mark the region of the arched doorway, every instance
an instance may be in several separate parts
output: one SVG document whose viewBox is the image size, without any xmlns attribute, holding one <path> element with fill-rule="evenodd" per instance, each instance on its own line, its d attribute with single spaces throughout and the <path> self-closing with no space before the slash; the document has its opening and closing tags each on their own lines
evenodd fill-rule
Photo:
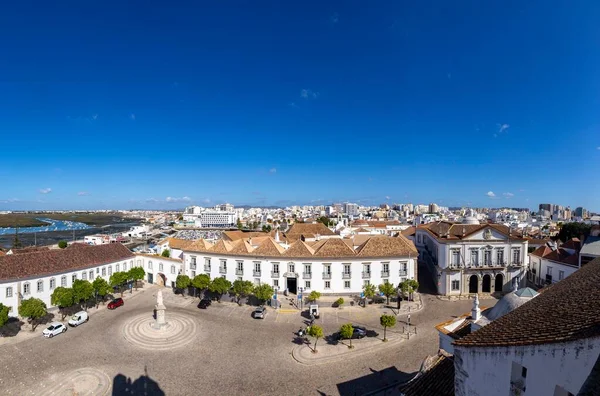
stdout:
<svg viewBox="0 0 600 396">
<path fill-rule="evenodd" d="M 160 273 L 159 272 L 156 280 L 158 285 L 161 286 L 165 286 L 166 284 L 166 276 L 164 274 Z"/>
<path fill-rule="evenodd" d="M 502 292 L 503 290 L 503 275 L 501 274 L 497 274 L 495 278 L 495 286 L 494 288 L 496 292 Z"/>
<path fill-rule="evenodd" d="M 469 293 L 478 293 L 478 279 L 477 275 L 471 275 L 471 277 L 469 279 Z"/>
<path fill-rule="evenodd" d="M 491 291 L 491 276 L 487 274 L 483 276 L 482 283 L 482 292 L 485 293 L 490 293 Z"/>
</svg>

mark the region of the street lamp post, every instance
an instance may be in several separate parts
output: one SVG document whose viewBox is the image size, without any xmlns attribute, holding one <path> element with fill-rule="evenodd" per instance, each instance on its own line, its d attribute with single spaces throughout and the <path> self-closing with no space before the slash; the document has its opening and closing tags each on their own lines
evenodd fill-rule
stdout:
<svg viewBox="0 0 600 396">
<path fill-rule="evenodd" d="M 300 295 L 299 293 L 300 305 L 300 310 L 304 309 L 303 308 L 303 293 L 304 289 L 303 287 L 299 287 Z"/>
</svg>

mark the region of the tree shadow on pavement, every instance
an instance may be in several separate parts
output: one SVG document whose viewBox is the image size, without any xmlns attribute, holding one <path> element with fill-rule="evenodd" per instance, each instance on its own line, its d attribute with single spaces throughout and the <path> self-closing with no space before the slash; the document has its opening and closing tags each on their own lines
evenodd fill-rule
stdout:
<svg viewBox="0 0 600 396">
<path fill-rule="evenodd" d="M 22 327 L 25 323 L 17 318 L 11 317 L 7 321 L 4 326 L 0 327 L 0 336 L 5 337 L 13 337 L 17 335 L 22 329 Z"/>
<path fill-rule="evenodd" d="M 338 383 L 337 386 L 338 391 L 341 396 L 360 395 L 382 389 L 394 387 L 396 385 L 403 384 L 413 378 L 416 373 L 407 373 L 400 371 L 394 366 L 378 371 L 370 368 L 371 372 L 372 373 L 346 382 Z M 381 394 L 396 394 L 396 392 L 383 392 Z"/>
<path fill-rule="evenodd" d="M 147 374 L 141 376 L 134 381 L 130 378 L 122 374 L 116 375 L 113 380 L 112 396 L 118 396 L 132 395 L 137 396 L 147 395 L 156 396 L 164 396 L 165 392 L 160 387 L 158 383 L 150 378 Z"/>
</svg>

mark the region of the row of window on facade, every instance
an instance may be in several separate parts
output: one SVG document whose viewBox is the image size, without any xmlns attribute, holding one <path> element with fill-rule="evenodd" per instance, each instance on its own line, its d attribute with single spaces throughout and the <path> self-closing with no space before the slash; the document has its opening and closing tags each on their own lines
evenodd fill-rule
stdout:
<svg viewBox="0 0 600 396">
<path fill-rule="evenodd" d="M 98 267 L 94 270 L 84 271 L 81 272 L 81 280 L 92 280 L 99 276 L 108 276 L 112 275 L 112 264 L 105 267 Z M 31 285 L 28 281 L 23 284 L 23 295 L 27 295 L 31 294 Z M 44 288 L 44 280 L 38 280 L 36 286 L 36 291 L 39 293 L 43 292 Z M 56 278 L 52 277 L 49 281 L 49 290 L 52 290 L 56 288 Z M 60 279 L 60 287 L 67 287 L 67 276 L 63 275 Z M 6 297 L 9 298 L 13 296 L 13 291 L 12 287 L 6 287 Z M 115 264 L 115 272 L 119 272 L 121 269 L 121 264 Z M 71 274 L 72 284 L 77 278 L 77 273 Z M 127 264 L 125 261 L 122 265 L 122 270 L 127 272 Z M 141 260 L 138 260 L 137 265 L 141 267 Z M 133 260 L 129 263 L 133 267 Z"/>
<path fill-rule="evenodd" d="M 493 249 L 485 247 L 486 248 L 470 248 L 470 264 L 475 266 L 482 265 L 490 266 L 495 265 L 501 266 L 506 265 L 504 258 L 504 248 L 496 248 L 495 261 L 494 263 L 492 259 L 493 255 Z M 461 265 L 461 258 L 460 249 L 451 249 L 451 265 L 457 266 Z M 521 264 L 521 255 L 520 248 L 512 248 L 512 263 L 517 264 Z M 483 249 L 483 262 L 480 262 L 479 258 L 481 249 Z"/>
<path fill-rule="evenodd" d="M 171 265 L 170 272 L 171 270 L 171 274 L 176 274 L 177 272 L 176 266 L 175 265 Z M 162 262 L 159 262 L 158 269 L 159 272 L 163 272 L 164 270 L 164 266 Z M 152 261 L 148 261 L 148 269 L 153 269 L 153 265 Z"/>
<path fill-rule="evenodd" d="M 262 268 L 262 264 L 259 260 L 252 263 L 254 272 L 260 273 Z M 303 264 L 303 274 L 312 274 L 312 264 L 308 263 Z M 362 270 L 363 274 L 371 274 L 371 263 L 363 263 Z M 236 260 L 236 270 L 239 272 L 243 272 L 244 268 L 244 261 L 240 260 Z M 280 263 L 273 262 L 271 267 L 274 274 L 280 273 Z M 406 274 L 408 267 L 408 262 L 400 262 L 400 273 Z M 343 264 L 343 274 L 347 275 L 351 274 L 351 264 Z M 296 267 L 296 263 L 287 263 L 287 272 L 295 273 Z M 389 273 L 390 262 L 382 262 L 382 273 Z M 227 260 L 221 259 L 219 268 L 222 272 L 227 270 Z M 331 274 L 331 264 L 323 264 L 323 273 L 329 275 Z M 205 271 L 211 271 L 211 258 L 205 258 Z M 192 269 L 196 269 L 196 257 L 192 256 L 190 262 Z"/>
</svg>

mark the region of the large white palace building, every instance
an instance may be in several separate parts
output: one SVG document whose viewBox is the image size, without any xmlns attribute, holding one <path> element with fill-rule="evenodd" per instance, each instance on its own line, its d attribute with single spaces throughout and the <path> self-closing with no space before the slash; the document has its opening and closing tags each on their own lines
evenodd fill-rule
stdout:
<svg viewBox="0 0 600 396">
<path fill-rule="evenodd" d="M 456 296 L 477 293 L 487 293 L 511 291 L 522 283 L 527 263 L 528 241 L 512 235 L 508 227 L 497 224 L 480 224 L 476 219 L 467 217 L 463 223 L 453 223 L 441 221 L 418 226 L 415 233 L 415 243 L 421 257 L 428 265 L 439 294 Z"/>
</svg>

